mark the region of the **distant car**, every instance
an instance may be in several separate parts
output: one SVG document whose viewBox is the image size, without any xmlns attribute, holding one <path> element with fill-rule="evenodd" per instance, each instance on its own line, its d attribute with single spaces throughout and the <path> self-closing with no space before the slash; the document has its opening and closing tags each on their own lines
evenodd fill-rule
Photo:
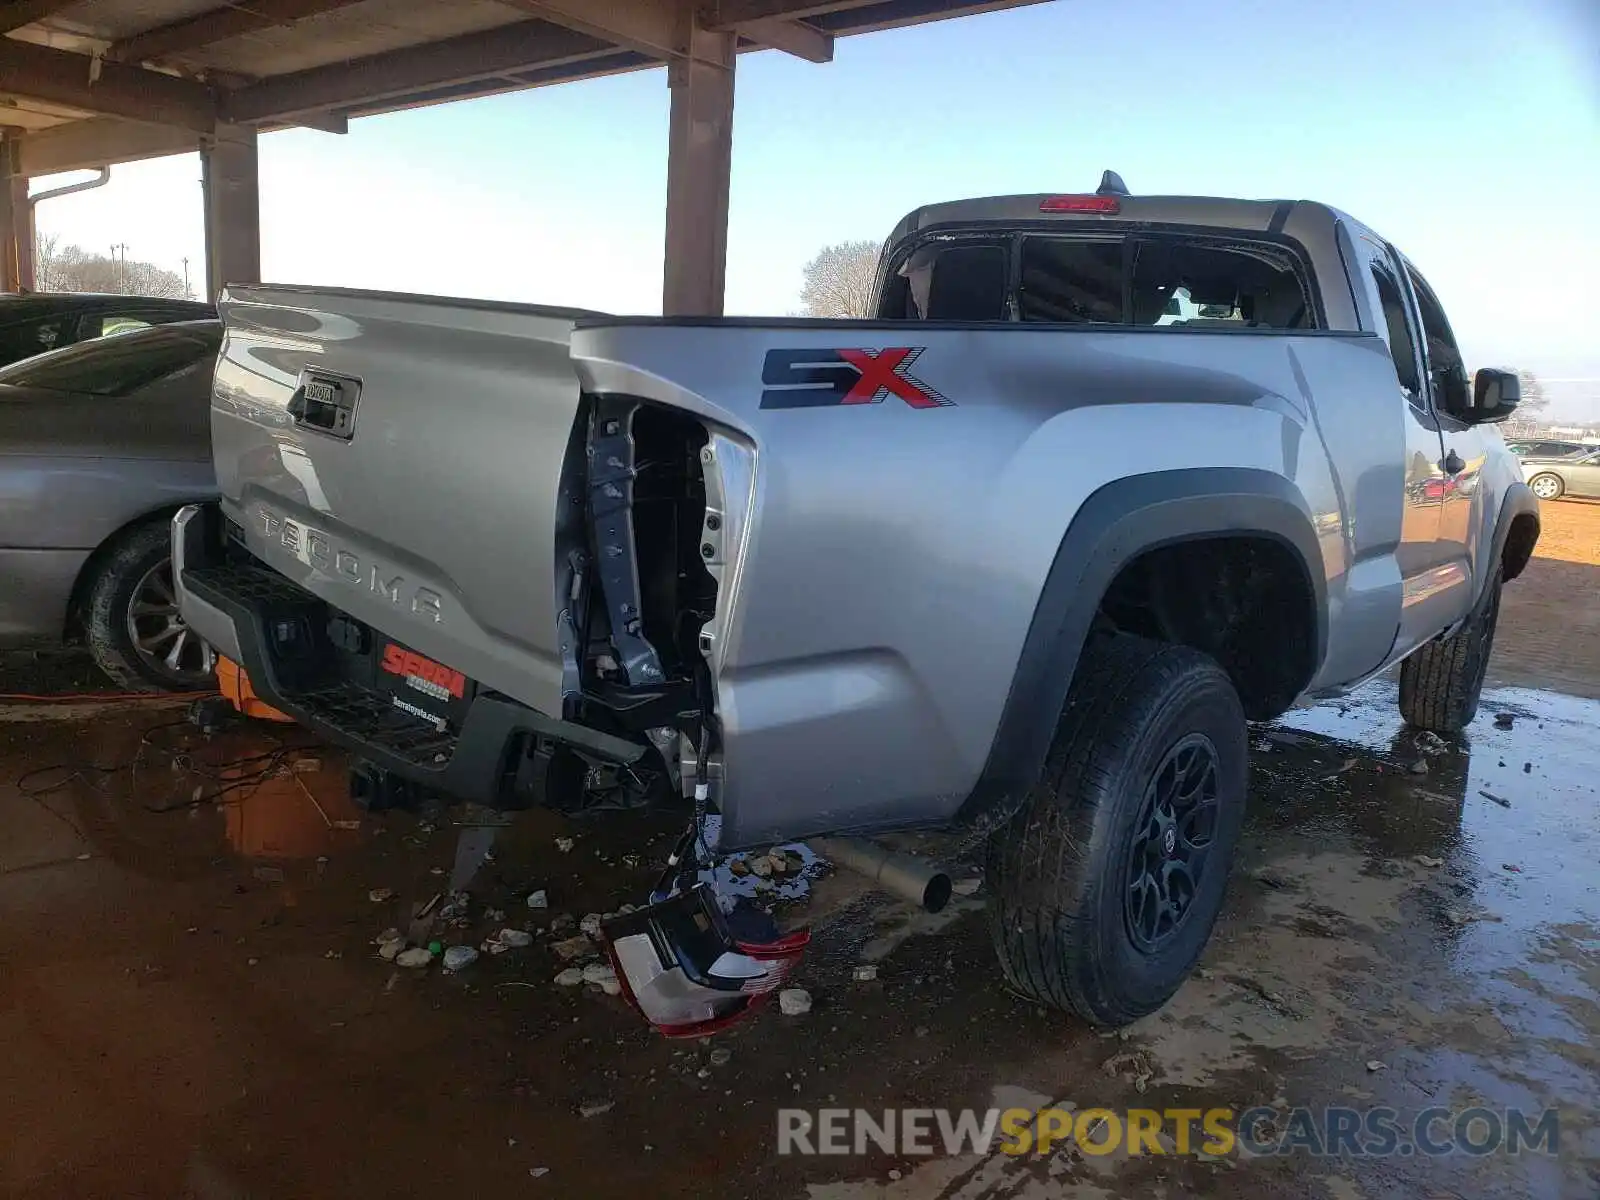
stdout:
<svg viewBox="0 0 1600 1200">
<path fill-rule="evenodd" d="M 1523 470 L 1530 489 L 1542 501 L 1554 500 L 1565 496 L 1600 498 L 1600 447 L 1583 447 L 1588 452 L 1580 456 L 1542 459 L 1527 458 L 1523 459 Z"/>
<path fill-rule="evenodd" d="M 204 302 L 122 295 L 79 293 L 0 293 L 0 366 L 87 340 L 173 322 L 213 319 L 216 315 L 214 306 Z"/>
<path fill-rule="evenodd" d="M 178 506 L 215 496 L 209 434 L 210 380 L 222 333 L 218 321 L 171 324 L 85 342 L 0 368 L 0 599 L 0 643 L 8 646 L 83 638 L 106 675 L 130 690 L 185 689 L 206 685 L 216 661 L 210 648 L 188 629 L 178 612 L 171 573 L 170 518 Z"/>
<path fill-rule="evenodd" d="M 1596 449 L 1596 447 L 1577 442 L 1554 440 L 1509 441 L 1506 447 L 1521 459 L 1540 458 L 1566 458 L 1580 456 Z"/>
</svg>

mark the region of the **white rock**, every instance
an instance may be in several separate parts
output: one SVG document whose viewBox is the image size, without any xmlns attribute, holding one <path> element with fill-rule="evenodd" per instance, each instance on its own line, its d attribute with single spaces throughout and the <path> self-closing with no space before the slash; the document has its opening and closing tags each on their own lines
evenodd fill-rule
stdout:
<svg viewBox="0 0 1600 1200">
<path fill-rule="evenodd" d="M 975 895 L 981 887 L 982 881 L 981 877 L 968 877 L 955 880 L 952 885 L 952 889 L 955 894 L 965 896 Z"/>
<path fill-rule="evenodd" d="M 446 971 L 455 972 L 468 967 L 478 959 L 480 953 L 474 948 L 467 945 L 457 945 L 446 948 L 443 955 L 443 966 Z"/>
<path fill-rule="evenodd" d="M 812 1005 L 812 996 L 804 989 L 796 987 L 782 989 L 778 996 L 780 1011 L 786 1016 L 797 1016 L 810 1012 Z"/>
<path fill-rule="evenodd" d="M 591 913 L 584 916 L 579 924 L 580 931 L 591 938 L 599 938 L 603 917 L 598 913 Z"/>
<path fill-rule="evenodd" d="M 557 985 L 565 987 L 575 987 L 584 983 L 584 972 L 582 968 L 576 967 L 569 967 L 558 973 L 554 981 Z"/>
<path fill-rule="evenodd" d="M 426 948 L 414 947 L 398 953 L 394 960 L 398 966 L 412 968 L 425 967 L 432 962 L 432 955 Z"/>
<path fill-rule="evenodd" d="M 747 859 L 746 862 L 752 874 L 760 878 L 770 877 L 773 869 L 771 860 L 767 855 L 754 858 Z"/>
<path fill-rule="evenodd" d="M 394 939 L 383 941 L 378 948 L 378 956 L 384 961 L 395 961 L 405 947 L 405 940 L 398 937 Z"/>
<path fill-rule="evenodd" d="M 502 928 L 497 935 L 497 940 L 499 944 L 508 949 L 519 949 L 531 946 L 533 939 L 532 934 L 527 931 L 513 928 Z"/>
<path fill-rule="evenodd" d="M 607 963 L 596 962 L 587 964 L 582 970 L 584 980 L 589 983 L 602 984 L 607 980 L 616 980 L 615 972 L 613 967 Z"/>
<path fill-rule="evenodd" d="M 529 909 L 546 909 L 550 906 L 546 889 L 540 889 L 529 894 L 526 902 Z"/>
<path fill-rule="evenodd" d="M 555 845 L 558 851 L 562 853 L 569 853 L 573 848 L 575 843 L 573 838 L 567 837 L 559 837 L 555 839 Z"/>
</svg>

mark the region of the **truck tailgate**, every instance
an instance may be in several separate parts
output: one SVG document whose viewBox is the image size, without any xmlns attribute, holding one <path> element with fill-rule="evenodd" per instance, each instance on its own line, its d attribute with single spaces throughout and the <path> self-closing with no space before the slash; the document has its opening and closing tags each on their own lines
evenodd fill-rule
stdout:
<svg viewBox="0 0 1600 1200">
<path fill-rule="evenodd" d="M 571 527 L 561 483 L 569 453 L 583 453 L 573 436 L 580 391 L 567 351 L 577 311 L 374 293 L 261 286 L 230 288 L 219 305 L 227 329 L 216 373 L 212 419 L 215 464 L 224 513 L 240 526 L 251 552 L 317 596 L 469 678 L 555 716 L 562 709 L 562 660 L 558 619 L 565 590 L 563 531 Z"/>
</svg>

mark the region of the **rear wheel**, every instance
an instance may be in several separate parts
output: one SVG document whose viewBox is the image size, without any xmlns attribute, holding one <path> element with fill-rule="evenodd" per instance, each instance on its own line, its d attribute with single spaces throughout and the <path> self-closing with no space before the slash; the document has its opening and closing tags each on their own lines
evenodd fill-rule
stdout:
<svg viewBox="0 0 1600 1200">
<path fill-rule="evenodd" d="M 1564 492 L 1564 483 L 1560 476 L 1550 473 L 1543 473 L 1535 476 L 1529 483 L 1529 488 L 1539 500 L 1543 501 L 1559 499 Z"/>
<path fill-rule="evenodd" d="M 1443 735 L 1458 735 L 1476 715 L 1496 630 L 1502 583 L 1500 566 L 1497 562 L 1486 592 L 1473 613 L 1454 634 L 1425 644 L 1405 659 L 1401 666 L 1399 704 L 1402 717 L 1411 725 Z"/>
<path fill-rule="evenodd" d="M 85 625 L 86 641 L 99 668 L 119 685 L 135 691 L 188 690 L 212 686 L 216 657 L 210 646 L 189 629 L 179 613 L 172 573 L 169 521 L 161 520 L 142 525 L 126 533 L 105 558 L 90 590 Z"/>
<path fill-rule="evenodd" d="M 1005 977 L 1012 987 L 1035 1000 L 1074 1012 L 1096 1025 L 1122 1026 L 1159 1008 L 1174 994 L 1199 959 L 1219 912 L 1246 802 L 1246 722 L 1238 696 L 1219 664 L 1191 648 L 1118 635 L 1086 648 L 1041 779 L 1017 816 L 990 839 L 988 869 L 996 891 L 990 908 L 991 932 Z"/>
</svg>

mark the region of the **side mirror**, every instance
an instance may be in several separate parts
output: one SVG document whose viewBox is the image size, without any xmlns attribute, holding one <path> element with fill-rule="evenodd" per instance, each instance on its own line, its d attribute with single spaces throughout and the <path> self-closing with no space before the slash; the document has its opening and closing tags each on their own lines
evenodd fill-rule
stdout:
<svg viewBox="0 0 1600 1200">
<path fill-rule="evenodd" d="M 1457 416 L 1469 424 L 1493 423 L 1503 421 L 1513 413 L 1520 404 L 1520 381 L 1514 372 L 1492 368 L 1481 368 L 1475 374 L 1471 408 Z"/>
</svg>

